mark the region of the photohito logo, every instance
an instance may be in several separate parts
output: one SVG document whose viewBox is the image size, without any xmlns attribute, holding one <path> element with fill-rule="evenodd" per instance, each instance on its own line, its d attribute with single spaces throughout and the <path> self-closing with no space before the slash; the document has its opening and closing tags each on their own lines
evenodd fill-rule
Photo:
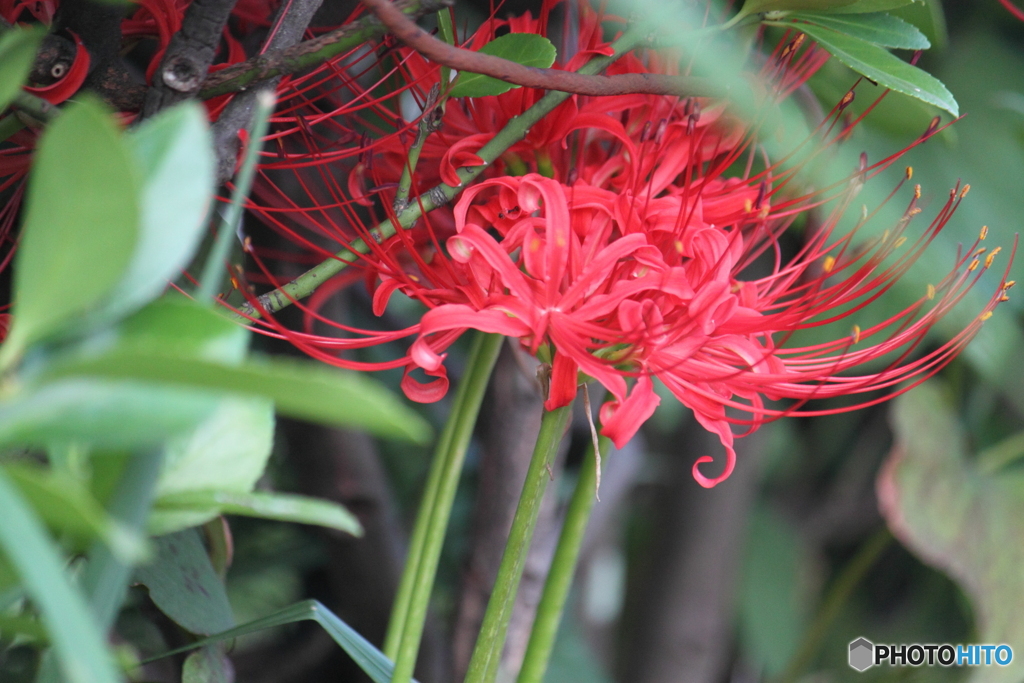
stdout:
<svg viewBox="0 0 1024 683">
<path fill-rule="evenodd" d="M 1012 648 L 1005 644 L 975 644 L 971 645 L 931 644 L 875 644 L 861 636 L 849 644 L 848 662 L 851 668 L 862 672 L 873 666 L 884 664 L 891 666 L 980 666 L 1007 666 L 1012 662 L 1013 656 Z"/>
</svg>

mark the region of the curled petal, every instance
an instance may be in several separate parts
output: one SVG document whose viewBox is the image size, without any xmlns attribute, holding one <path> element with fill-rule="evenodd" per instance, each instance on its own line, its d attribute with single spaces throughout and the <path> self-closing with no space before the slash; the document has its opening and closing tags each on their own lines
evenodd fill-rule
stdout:
<svg viewBox="0 0 1024 683">
<path fill-rule="evenodd" d="M 696 481 L 704 488 L 713 488 L 729 477 L 734 469 L 736 461 L 736 454 L 733 447 L 734 441 L 734 436 L 728 423 L 723 420 L 711 420 L 695 410 L 695 416 L 705 429 L 717 434 L 725 450 L 726 460 L 723 472 L 716 477 L 708 478 L 700 472 L 700 465 L 715 461 L 711 456 L 701 456 L 695 462 L 692 468 L 692 474 Z"/>
<path fill-rule="evenodd" d="M 90 63 L 90 56 L 81 39 L 73 32 L 69 31 L 76 41 L 76 52 L 74 60 L 67 73 L 60 79 L 50 85 L 42 87 L 35 87 L 25 86 L 24 90 L 55 105 L 63 102 L 75 94 L 81 87 L 88 74 Z"/>
<path fill-rule="evenodd" d="M 406 368 L 400 385 L 405 395 L 412 401 L 420 403 L 432 403 L 442 399 L 448 390 L 449 382 L 446 369 L 442 364 L 433 370 L 424 370 L 425 374 L 438 378 L 430 382 L 422 383 L 413 378 L 410 373 L 416 366 L 406 366 Z"/>
</svg>

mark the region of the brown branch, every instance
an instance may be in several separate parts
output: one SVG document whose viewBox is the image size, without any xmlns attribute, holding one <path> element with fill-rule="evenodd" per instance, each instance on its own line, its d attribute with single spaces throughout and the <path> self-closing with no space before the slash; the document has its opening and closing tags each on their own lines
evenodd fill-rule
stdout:
<svg viewBox="0 0 1024 683">
<path fill-rule="evenodd" d="M 153 85 L 147 93 L 140 118 L 145 119 L 172 105 L 185 100 L 197 93 L 213 61 L 222 32 L 234 6 L 236 0 L 193 0 L 186 11 L 181 28 L 172 38 L 153 80 Z"/>
<path fill-rule="evenodd" d="M 279 50 L 269 50 L 262 54 L 208 75 L 201 86 L 200 98 L 205 99 L 246 89 L 273 78 L 302 71 L 316 66 L 359 45 L 368 40 L 384 33 L 384 28 L 374 16 L 370 15 L 317 37 Z M 399 0 L 394 4 L 400 13 L 407 13 L 415 18 L 444 6 L 444 1 L 408 0 Z"/>
<path fill-rule="evenodd" d="M 723 96 L 723 88 L 705 79 L 657 74 L 587 75 L 554 69 L 530 67 L 494 56 L 449 45 L 427 33 L 406 16 L 389 0 L 361 0 L 399 40 L 433 61 L 456 70 L 486 75 L 515 85 L 587 95 L 603 96 L 636 93 L 681 96 Z"/>
</svg>

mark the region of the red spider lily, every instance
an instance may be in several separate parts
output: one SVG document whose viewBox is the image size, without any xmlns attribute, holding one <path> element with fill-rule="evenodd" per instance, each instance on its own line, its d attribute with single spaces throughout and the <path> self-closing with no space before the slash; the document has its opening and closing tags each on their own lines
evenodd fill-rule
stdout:
<svg viewBox="0 0 1024 683">
<path fill-rule="evenodd" d="M 794 333 L 857 316 L 895 284 L 949 220 L 967 189 L 955 190 L 937 216 L 913 241 L 906 234 L 919 210 L 916 190 L 900 222 L 882 237 L 855 246 L 854 237 L 868 215 L 852 231 L 837 237 L 838 223 L 862 183 L 896 161 L 900 154 L 860 168 L 842 182 L 809 194 L 793 193 L 797 168 L 778 164 L 751 175 L 753 132 L 705 101 L 643 96 L 578 100 L 558 121 L 559 137 L 519 150 L 539 166 L 546 152 L 551 179 L 537 174 L 489 179 L 463 192 L 448 224 L 425 220 L 426 231 L 402 231 L 380 245 L 372 239 L 349 198 L 338 202 L 351 208 L 346 226 L 322 231 L 345 243 L 363 237 L 370 251 L 359 264 L 374 286 L 373 312 L 380 316 L 397 290 L 429 307 L 416 326 L 392 332 L 364 331 L 333 323 L 349 337 L 337 339 L 290 331 L 272 319 L 262 324 L 269 333 L 287 337 L 312 355 L 340 366 L 364 369 L 405 368 L 402 387 L 412 400 L 435 401 L 447 392 L 444 352 L 467 328 L 508 335 L 552 367 L 546 406 L 549 410 L 570 403 L 581 381 L 598 380 L 613 396 L 601 409 L 602 431 L 621 447 L 660 404 L 652 380 L 657 377 L 721 441 L 727 457 L 721 473 L 709 478 L 698 469 L 711 457 L 698 458 L 692 474 L 708 488 L 729 477 L 735 463 L 733 423 L 747 425 L 750 431 L 779 415 L 841 412 L 885 400 L 934 374 L 953 358 L 1006 295 L 1006 279 L 973 323 L 948 343 L 920 357 L 913 355 L 938 319 L 956 305 L 996 257 L 977 244 L 957 256 L 953 269 L 903 312 L 832 341 L 810 346 L 788 346 Z M 778 239 L 795 217 L 812 208 L 832 206 L 825 221 L 794 257 L 784 261 Z M 387 342 L 415 333 L 408 355 L 385 363 L 360 363 L 334 354 Z M 817 146 L 805 154 L 804 165 L 848 135 L 838 124 L 851 95 L 837 106 L 815 134 Z M 863 395 L 857 405 L 807 411 L 804 406 L 810 399 Z M 435 153 L 423 176 L 443 178 L 453 154 Z M 753 261 L 776 254 L 769 276 L 746 276 Z M 747 171 L 731 179 L 724 174 L 748 153 Z M 415 368 L 436 379 L 423 385 L 411 377 Z M 399 171 L 394 164 L 375 171 L 378 180 Z M 793 48 L 784 47 L 772 64 L 792 57 Z M 783 79 L 774 96 L 786 93 L 794 81 Z M 726 413 L 727 407 L 748 413 L 745 420 Z M 295 212 L 317 225 L 311 209 Z M 314 304 L 307 308 L 308 321 L 317 317 Z"/>
</svg>

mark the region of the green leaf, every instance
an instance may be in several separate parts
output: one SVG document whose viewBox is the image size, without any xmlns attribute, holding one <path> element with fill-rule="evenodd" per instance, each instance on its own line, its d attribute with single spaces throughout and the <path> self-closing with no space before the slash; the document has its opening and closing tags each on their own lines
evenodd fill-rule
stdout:
<svg viewBox="0 0 1024 683">
<path fill-rule="evenodd" d="M 177 384 L 271 398 L 279 413 L 292 417 L 363 429 L 382 436 L 424 443 L 429 440 L 431 432 L 429 424 L 397 399 L 380 384 L 355 373 L 338 371 L 325 366 L 281 358 L 252 358 L 243 364 L 234 366 L 168 354 L 116 350 L 98 357 L 73 360 L 50 370 L 51 377 L 86 375 L 111 378 L 128 378 Z"/>
<path fill-rule="evenodd" d="M 893 10 L 892 14 L 916 26 L 925 34 L 936 49 L 941 50 L 945 48 L 948 42 L 948 34 L 944 12 L 941 0 L 924 0 L 924 2 L 915 2 Z"/>
<path fill-rule="evenodd" d="M 48 527 L 60 534 L 67 534 L 77 542 L 79 548 L 84 548 L 95 539 L 102 539 L 117 558 L 125 562 L 136 562 L 148 556 L 145 540 L 111 518 L 82 483 L 68 476 L 33 466 L 10 464 L 3 468 L 6 474 Z"/>
<path fill-rule="evenodd" d="M 259 492 L 240 493 L 231 491 L 210 490 L 186 492 L 164 496 L 158 502 L 157 514 L 191 513 L 202 517 L 200 524 L 220 514 L 229 514 L 323 526 L 359 536 L 364 532 L 357 518 L 341 505 L 333 502 L 299 495 Z"/>
<path fill-rule="evenodd" d="M 188 530 L 154 539 L 156 554 L 153 562 L 136 570 L 135 579 L 146 586 L 154 603 L 164 614 L 191 633 L 202 635 L 208 635 L 234 627 L 234 621 L 223 583 L 214 569 L 197 530 Z"/>
<path fill-rule="evenodd" d="M 1024 476 L 1018 471 L 987 475 L 969 459 L 966 440 L 958 419 L 936 382 L 930 381 L 897 399 L 890 411 L 897 441 L 878 478 L 879 506 L 893 534 L 923 561 L 949 574 L 968 593 L 975 608 L 976 642 L 1009 644 L 1016 652 L 1024 648 L 1024 623 L 1020 618 L 1024 588 L 1024 544 Z M 972 683 L 1021 681 L 1024 665 L 1017 658 L 1007 667 L 981 667 L 973 672 Z"/>
<path fill-rule="evenodd" d="M 858 2 L 858 0 L 747 0 L 737 16 L 742 17 L 757 13 L 803 10 L 826 12 L 834 11 Z"/>
<path fill-rule="evenodd" d="M 916 50 L 929 48 L 930 44 L 926 36 L 911 24 L 885 13 L 857 14 L 834 16 L 810 13 L 794 13 L 786 17 L 812 23 L 884 47 Z"/>
<path fill-rule="evenodd" d="M 119 683 L 120 679 L 106 648 L 105 635 L 97 626 L 82 595 L 71 585 L 64 571 L 64 561 L 39 521 L 13 484 L 0 470 L 0 548 L 17 572 L 28 596 L 39 611 L 66 680 L 70 683 Z"/>
<path fill-rule="evenodd" d="M 225 318 L 212 309 L 177 294 L 170 294 L 152 303 L 125 320 L 116 328 L 116 348 L 146 352 L 169 353 L 233 365 L 242 361 L 247 353 L 250 335 L 246 328 Z"/>
<path fill-rule="evenodd" d="M 959 116 L 958 104 L 952 95 L 940 81 L 922 70 L 899 59 L 882 48 L 860 39 L 845 35 L 833 30 L 809 24 L 800 24 L 798 28 L 849 67 L 885 87 L 911 96 L 944 109 L 954 116 Z M 779 25 L 791 27 L 788 22 Z"/>
<path fill-rule="evenodd" d="M 160 445 L 169 437 L 192 429 L 206 418 L 215 407 L 220 397 L 207 392 L 128 381 L 111 381 L 77 378 L 52 382 L 22 392 L 10 401 L 0 404 L 0 443 L 46 447 L 54 443 L 83 442 L 100 448 L 133 449 Z"/>
<path fill-rule="evenodd" d="M 220 648 L 215 647 L 206 647 L 188 656 L 185 661 L 182 668 L 182 683 L 227 683 L 233 680 L 231 664 Z"/>
<path fill-rule="evenodd" d="M 45 32 L 37 28 L 14 27 L 5 31 L 0 38 L 0 111 L 5 110 L 18 94 L 26 80 Z"/>
<path fill-rule="evenodd" d="M 293 605 L 271 615 L 215 635 L 147 660 L 147 662 L 223 641 L 275 627 L 309 620 L 318 623 L 375 683 L 390 683 L 394 667 L 393 662 L 350 626 L 316 600 L 308 600 Z"/>
<path fill-rule="evenodd" d="M 495 56 L 530 67 L 549 68 L 555 61 L 556 49 L 548 39 L 540 35 L 527 33 L 510 33 L 499 37 L 483 46 L 478 52 Z M 473 73 L 464 72 L 459 74 L 457 81 L 450 94 L 453 97 L 481 97 L 501 94 L 519 86 L 491 77 Z"/>
<path fill-rule="evenodd" d="M 0 366 L 16 360 L 29 345 L 61 330 L 97 305 L 120 280 L 135 248 L 139 215 L 137 202 L 138 186 L 133 159 L 108 110 L 88 95 L 66 109 L 47 129 L 39 144 L 29 183 L 26 204 L 26 216 L 16 260 L 14 316 L 11 332 L 0 353 Z"/>
<path fill-rule="evenodd" d="M 189 262 L 205 233 L 206 219 L 215 189 L 214 174 L 215 157 L 205 109 L 199 103 L 184 103 L 162 112 L 129 133 L 126 138 L 142 178 L 140 200 L 141 221 L 139 238 L 127 270 L 113 291 L 102 313 L 104 317 L 120 316 L 158 296 Z"/>
<path fill-rule="evenodd" d="M 148 522 L 150 533 L 163 534 L 202 524 L 219 515 L 221 511 L 213 505 L 180 506 L 164 511 L 164 497 L 214 490 L 242 494 L 249 493 L 263 474 L 273 445 L 274 423 L 273 404 L 263 398 L 224 398 L 213 414 L 191 434 L 169 445 L 157 489 L 157 502 Z"/>
<path fill-rule="evenodd" d="M 910 5 L 924 6 L 922 0 L 857 0 L 859 1 L 829 10 L 830 14 L 844 14 L 867 13 L 883 12 Z"/>
<path fill-rule="evenodd" d="M 273 405 L 264 399 L 240 398 L 224 398 L 213 414 L 191 434 L 169 445 L 157 489 L 157 497 L 200 490 L 215 489 L 245 493 L 251 491 L 263 473 L 273 445 L 274 423 Z"/>
</svg>

